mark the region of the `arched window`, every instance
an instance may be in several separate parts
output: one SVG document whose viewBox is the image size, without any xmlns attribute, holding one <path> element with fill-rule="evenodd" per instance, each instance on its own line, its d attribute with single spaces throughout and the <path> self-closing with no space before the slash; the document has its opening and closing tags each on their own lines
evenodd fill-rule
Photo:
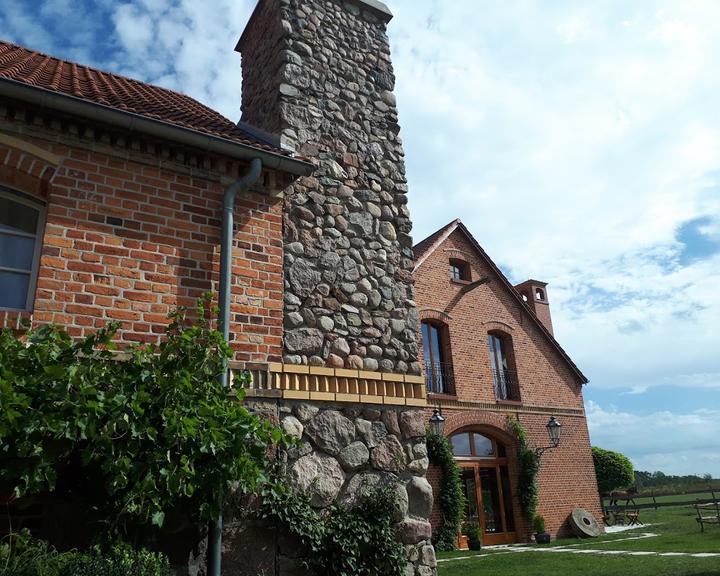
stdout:
<svg viewBox="0 0 720 576">
<path fill-rule="evenodd" d="M 45 209 L 43 204 L 29 197 L 0 187 L 0 309 L 11 310 L 32 310 L 40 254 L 42 231 Z"/>
<path fill-rule="evenodd" d="M 535 291 L 535 296 L 538 301 L 543 301 L 545 300 L 545 296 L 544 291 L 540 288 L 536 288 Z"/>
<path fill-rule="evenodd" d="M 454 394 L 454 381 L 452 368 L 450 350 L 449 333 L 447 325 L 438 322 L 422 321 L 422 335 L 426 385 L 428 393 L 449 394 Z"/>
<path fill-rule="evenodd" d="M 490 362 L 495 392 L 497 400 L 511 400 L 520 401 L 519 387 L 515 368 L 512 341 L 509 335 L 501 332 L 494 331 L 487 334 L 487 339 Z"/>
</svg>

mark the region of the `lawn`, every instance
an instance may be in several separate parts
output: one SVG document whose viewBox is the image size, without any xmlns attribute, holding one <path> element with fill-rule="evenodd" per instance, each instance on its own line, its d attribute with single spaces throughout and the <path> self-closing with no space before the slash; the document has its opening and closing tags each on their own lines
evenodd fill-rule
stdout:
<svg viewBox="0 0 720 576">
<path fill-rule="evenodd" d="M 472 553 L 461 551 L 439 554 L 438 576 L 489 576 L 498 575 L 544 576 L 550 574 L 581 574 L 585 576 L 656 576 L 720 576 L 720 557 L 706 558 L 615 555 L 609 556 L 594 553 L 574 554 L 567 552 L 549 552 L 536 549 L 545 548 L 568 547 L 579 550 L 604 550 L 642 552 L 682 552 L 691 553 L 720 552 L 720 528 L 711 526 L 702 534 L 696 522 L 694 508 L 677 507 L 641 511 L 641 520 L 650 526 L 641 526 L 637 529 L 589 540 L 567 539 L 556 541 L 547 546 L 533 546 L 524 552 L 511 552 L 503 548 L 498 548 Z M 640 539 L 631 539 L 649 531 L 658 536 Z M 458 558 L 472 556 L 469 560 Z"/>
</svg>

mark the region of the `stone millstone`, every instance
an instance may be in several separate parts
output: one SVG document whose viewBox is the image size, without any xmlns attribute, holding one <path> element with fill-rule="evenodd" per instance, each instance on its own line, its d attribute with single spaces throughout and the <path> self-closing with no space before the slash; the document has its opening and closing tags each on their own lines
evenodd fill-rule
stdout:
<svg viewBox="0 0 720 576">
<path fill-rule="evenodd" d="M 583 509 L 579 508 L 574 508 L 569 518 L 570 524 L 575 534 L 579 537 L 597 537 L 601 534 L 601 530 L 596 520 L 590 513 Z"/>
</svg>

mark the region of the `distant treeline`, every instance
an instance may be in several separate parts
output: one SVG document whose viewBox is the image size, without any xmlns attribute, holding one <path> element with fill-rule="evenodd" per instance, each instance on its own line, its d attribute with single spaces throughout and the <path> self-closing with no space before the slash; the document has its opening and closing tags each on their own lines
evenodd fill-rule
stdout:
<svg viewBox="0 0 720 576">
<path fill-rule="evenodd" d="M 635 485 L 639 493 L 644 494 L 654 493 L 655 495 L 688 493 L 712 490 L 720 492 L 720 479 L 713 479 L 710 474 L 677 476 L 675 475 L 667 475 L 660 471 L 651 472 L 635 470 Z"/>
</svg>

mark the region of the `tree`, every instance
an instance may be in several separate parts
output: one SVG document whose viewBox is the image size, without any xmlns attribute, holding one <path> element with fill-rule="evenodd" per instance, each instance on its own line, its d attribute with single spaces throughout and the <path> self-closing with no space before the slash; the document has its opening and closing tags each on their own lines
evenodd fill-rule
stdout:
<svg viewBox="0 0 720 576">
<path fill-rule="evenodd" d="M 605 494 L 619 488 L 624 488 L 634 484 L 634 469 L 632 464 L 628 458 L 621 453 L 603 449 L 598 447 L 592 447 L 593 460 L 600 494 Z"/>
</svg>

